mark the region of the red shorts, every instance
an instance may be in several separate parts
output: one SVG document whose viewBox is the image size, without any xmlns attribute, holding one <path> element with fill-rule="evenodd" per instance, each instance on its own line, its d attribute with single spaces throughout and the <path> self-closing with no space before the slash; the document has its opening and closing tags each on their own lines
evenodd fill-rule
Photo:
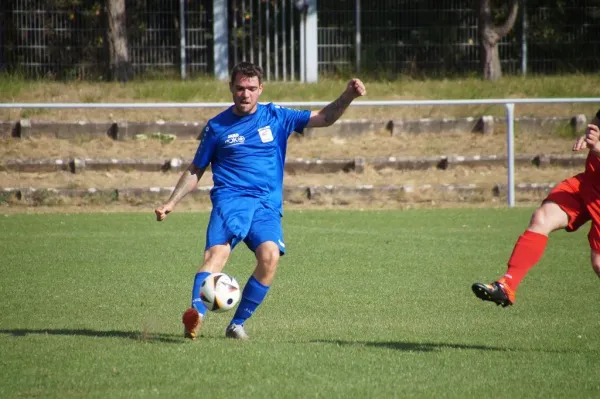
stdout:
<svg viewBox="0 0 600 399">
<path fill-rule="evenodd" d="M 593 221 L 588 235 L 588 239 L 590 247 L 595 252 L 600 253 L 600 195 L 589 194 L 588 190 L 582 191 L 581 187 L 584 180 L 584 172 L 562 181 L 554 187 L 544 201 L 550 201 L 556 203 L 568 216 L 569 221 L 566 230 L 570 232 L 574 231 L 590 220 Z"/>
</svg>

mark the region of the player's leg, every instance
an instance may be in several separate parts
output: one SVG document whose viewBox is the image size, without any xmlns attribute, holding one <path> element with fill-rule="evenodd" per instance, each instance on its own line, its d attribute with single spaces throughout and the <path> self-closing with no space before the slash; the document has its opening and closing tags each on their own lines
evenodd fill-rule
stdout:
<svg viewBox="0 0 600 399">
<path fill-rule="evenodd" d="M 222 271 L 233 249 L 242 238 L 246 235 L 250 225 L 252 207 L 247 204 L 241 204 L 237 203 L 221 204 L 213 207 L 206 234 L 206 243 L 203 264 L 195 275 L 192 290 L 191 307 L 184 312 L 182 319 L 185 329 L 185 337 L 192 339 L 196 338 L 207 309 L 200 299 L 200 289 L 204 281 L 210 274 Z"/>
<path fill-rule="evenodd" d="M 591 252 L 591 261 L 592 267 L 597 276 L 600 277 L 600 253 L 593 250 Z"/>
<path fill-rule="evenodd" d="M 228 259 L 231 252 L 231 247 L 229 243 L 225 244 L 215 245 L 205 250 L 204 257 L 204 261 L 195 276 L 192 291 L 192 308 L 196 309 L 201 314 L 202 318 L 206 312 L 206 308 L 200 299 L 200 288 L 205 279 L 212 273 L 218 273 L 222 271 Z"/>
<path fill-rule="evenodd" d="M 491 284 L 479 283 L 473 284 L 472 289 L 478 298 L 496 303 L 505 307 L 514 304 L 517 287 L 531 268 L 539 262 L 545 250 L 549 234 L 554 231 L 565 228 L 569 231 L 575 230 L 589 219 L 589 215 L 586 210 L 579 191 L 582 176 L 578 175 L 564 181 L 557 185 L 539 207 L 533 213 L 528 226 L 524 233 L 517 239 L 508 262 L 508 267 L 504 276 Z"/>
<path fill-rule="evenodd" d="M 184 336 L 193 340 L 197 338 L 199 328 L 206 313 L 207 309 L 200 299 L 200 289 L 205 279 L 212 273 L 222 272 L 231 252 L 231 245 L 228 243 L 213 246 L 204 251 L 204 261 L 195 276 L 192 291 L 191 307 L 186 310 L 181 318 L 185 328 Z"/>
<path fill-rule="evenodd" d="M 513 304 L 515 300 L 516 289 L 529 270 L 540 260 L 546 247 L 548 236 L 551 232 L 566 227 L 568 223 L 568 216 L 555 202 L 546 201 L 535 210 L 524 233 L 518 237 L 508 262 L 508 267 L 505 275 L 491 284 L 479 283 L 473 284 L 472 289 L 478 298 L 496 303 L 505 307 Z"/>
<path fill-rule="evenodd" d="M 261 208 L 256 211 L 251 228 L 245 241 L 249 248 L 254 251 L 257 261 L 256 267 L 246 284 L 242 292 L 242 297 L 232 320 L 226 330 L 226 336 L 241 339 L 249 339 L 243 327 L 246 320 L 251 317 L 264 300 L 274 279 L 280 258 L 285 252 L 285 245 L 283 239 L 283 233 L 281 225 L 281 217 L 278 210 L 267 208 Z"/>
<path fill-rule="evenodd" d="M 591 264 L 594 271 L 599 278 L 600 276 L 600 200 L 591 199 L 593 200 L 588 201 L 587 208 L 591 216 L 592 221 L 589 233 L 588 234 L 588 239 L 591 251 Z"/>
<path fill-rule="evenodd" d="M 503 277 L 506 285 L 514 292 L 516 291 L 518 286 L 530 269 L 539 262 L 545 250 L 548 240 L 549 234 L 554 231 L 567 228 L 569 221 L 569 215 L 556 202 L 546 201 L 538 208 L 533 213 L 529 224 L 526 230 L 517 240 L 514 246 L 513 251 L 509 259 L 507 270 Z"/>
</svg>

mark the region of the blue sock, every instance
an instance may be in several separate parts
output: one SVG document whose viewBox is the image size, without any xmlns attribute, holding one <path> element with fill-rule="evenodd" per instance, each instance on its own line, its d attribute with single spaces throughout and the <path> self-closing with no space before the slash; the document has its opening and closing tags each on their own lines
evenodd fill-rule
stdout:
<svg viewBox="0 0 600 399">
<path fill-rule="evenodd" d="M 192 293 L 192 305 L 190 305 L 200 313 L 203 318 L 206 313 L 207 309 L 200 299 L 200 289 L 201 285 L 204 281 L 211 273 L 207 272 L 198 272 L 195 276 L 193 288 Z"/>
<path fill-rule="evenodd" d="M 270 287 L 262 284 L 253 276 L 251 276 L 248 281 L 242 293 L 242 298 L 238 306 L 235 314 L 230 324 L 237 324 L 242 325 L 254 312 L 258 306 L 262 303 L 268 292 Z"/>
</svg>

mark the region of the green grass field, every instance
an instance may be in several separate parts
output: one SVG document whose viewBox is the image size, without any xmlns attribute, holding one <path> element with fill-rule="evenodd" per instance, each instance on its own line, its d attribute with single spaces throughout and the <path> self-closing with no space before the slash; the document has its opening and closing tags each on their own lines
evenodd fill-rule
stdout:
<svg viewBox="0 0 600 399">
<path fill-rule="evenodd" d="M 41 215 L 11 214 L 0 218 L 0 397 L 97 398 L 198 397 L 304 398 L 477 397 L 511 398 L 532 397 L 600 397 L 600 358 L 599 281 L 590 268 L 586 231 L 553 234 L 544 258 L 522 283 L 515 306 L 505 309 L 477 300 L 470 291 L 471 282 L 492 280 L 503 273 L 515 239 L 525 229 L 531 209 L 449 209 L 367 212 L 289 211 L 284 218 L 288 254 L 282 259 L 275 283 L 264 304 L 246 325 L 252 341 L 242 342 L 224 339 L 224 329 L 233 313 L 210 314 L 197 343 L 183 340 L 180 314 L 188 306 L 192 280 L 203 249 L 207 213 L 174 213 L 164 224 L 156 223 L 151 210 L 145 214 L 63 214 Z M 253 267 L 253 255 L 240 245 L 225 270 L 244 284 Z"/>
</svg>

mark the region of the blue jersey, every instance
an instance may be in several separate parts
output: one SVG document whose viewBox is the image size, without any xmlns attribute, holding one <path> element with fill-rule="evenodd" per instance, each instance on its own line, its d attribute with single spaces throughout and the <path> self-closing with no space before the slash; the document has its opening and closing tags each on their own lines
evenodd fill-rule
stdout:
<svg viewBox="0 0 600 399">
<path fill-rule="evenodd" d="M 214 185 L 211 191 L 211 198 L 214 204 L 222 200 L 243 196 L 265 199 L 270 205 L 282 211 L 282 196 L 283 176 L 288 137 L 294 132 L 302 133 L 310 118 L 311 111 L 305 110 L 294 110 L 270 104 L 258 104 L 256 112 L 250 115 L 238 116 L 233 113 L 231 107 L 208 121 L 193 162 L 199 168 L 204 168 L 211 164 Z"/>
</svg>

